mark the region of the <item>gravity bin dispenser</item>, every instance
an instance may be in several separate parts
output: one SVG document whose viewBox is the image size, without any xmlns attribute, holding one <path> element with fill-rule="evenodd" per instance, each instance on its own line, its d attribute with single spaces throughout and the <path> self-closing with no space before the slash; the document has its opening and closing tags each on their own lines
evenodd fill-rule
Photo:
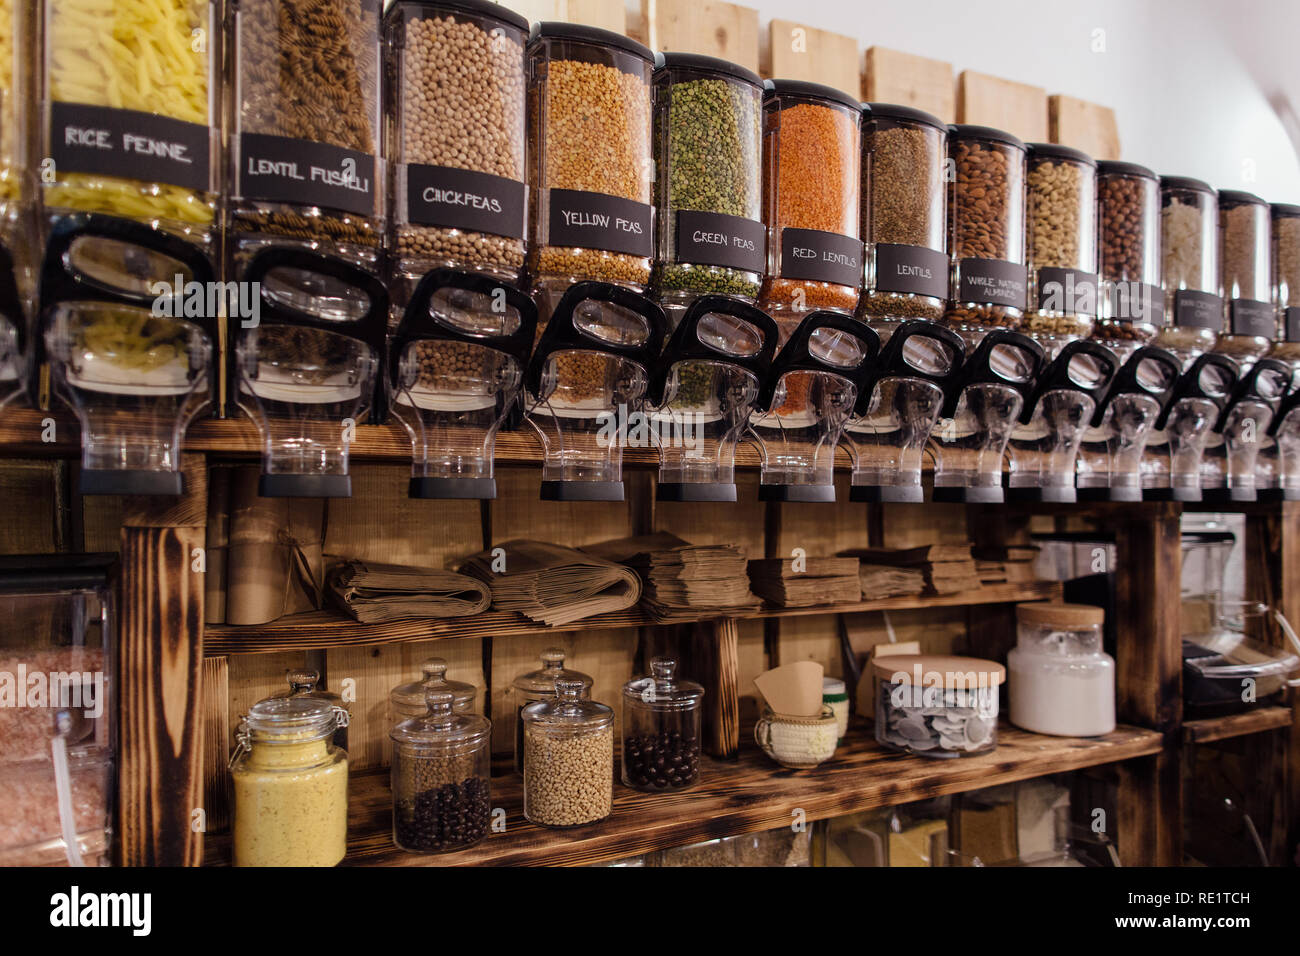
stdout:
<svg viewBox="0 0 1300 956">
<path fill-rule="evenodd" d="M 955 332 L 929 321 L 911 320 L 895 325 L 872 370 L 859 391 L 854 415 L 846 427 L 846 442 L 853 464 L 850 493 L 852 501 L 881 502 L 923 502 L 922 469 L 925 448 L 943 408 L 945 392 L 961 373 L 965 356 L 963 339 Z"/>
<path fill-rule="evenodd" d="M 1287 501 L 1300 500 L 1300 389 L 1294 389 L 1283 398 L 1269 428 L 1271 443 L 1271 454 L 1267 447 L 1261 450 L 1261 455 L 1270 454 L 1272 459 L 1271 478 L 1266 487 L 1261 487 L 1258 491 L 1259 499 L 1267 501 Z"/>
<path fill-rule="evenodd" d="M 774 361 L 753 416 L 750 433 L 761 454 L 760 499 L 767 501 L 835 502 L 833 471 L 835 450 L 862 386 L 879 352 L 879 337 L 868 326 L 846 315 L 825 309 L 809 313 L 793 332 Z"/>
<path fill-rule="evenodd" d="M 1173 394 L 1181 369 L 1178 358 L 1170 352 L 1150 346 L 1142 346 L 1133 351 L 1119 371 L 1105 397 L 1099 404 L 1084 437 L 1078 460 L 1076 483 L 1080 500 L 1104 500 L 1134 502 L 1142 499 L 1142 458 L 1147 441 Z"/>
<path fill-rule="evenodd" d="M 1201 482 L 1202 459 L 1208 440 L 1237 384 L 1238 367 L 1232 359 L 1216 353 L 1200 353 L 1180 376 L 1172 397 L 1159 417 L 1145 444 L 1141 466 L 1143 500 L 1162 501 L 1198 502 L 1202 499 Z"/>
<path fill-rule="evenodd" d="M 252 259 L 241 280 L 257 291 L 258 315 L 253 318 L 230 317 L 228 340 L 233 346 L 228 394 L 258 426 L 262 447 L 262 471 L 258 493 L 265 497 L 348 497 L 352 491 L 347 459 L 356 424 L 373 405 L 376 378 L 384 351 L 389 298 L 383 284 L 369 272 L 331 256 L 284 246 L 265 248 Z"/>
<path fill-rule="evenodd" d="M 143 224 L 107 216 L 78 214 L 61 218 L 52 229 L 41 274 L 45 357 L 49 361 L 52 388 L 78 417 L 82 439 L 80 490 L 85 495 L 179 495 L 184 491 L 179 456 L 188 423 L 214 400 L 213 354 L 217 337 L 218 304 L 214 301 L 215 275 L 209 258 L 194 245 Z"/>
<path fill-rule="evenodd" d="M 651 370 L 660 353 L 665 319 L 662 309 L 647 297 L 611 283 L 584 281 L 569 286 L 550 315 L 525 374 L 526 419 L 540 437 L 544 452 L 541 496 L 543 500 L 623 501 L 622 452 L 625 442 L 649 442 L 641 408 Z"/>
<path fill-rule="evenodd" d="M 1025 335 L 1003 329 L 988 330 L 964 365 L 962 374 L 953 380 L 946 395 L 943 419 L 935 430 L 931 444 L 935 464 L 933 500 L 945 502 L 1000 503 L 1005 499 L 1002 479 L 1004 451 L 1045 362 L 1043 347 Z"/>
<path fill-rule="evenodd" d="M 1202 459 L 1201 482 L 1203 500 L 1210 502 L 1254 502 L 1260 485 L 1257 469 L 1263 457 L 1272 468 L 1277 456 L 1271 450 L 1267 456 L 1261 454 L 1265 446 L 1276 441 L 1269 435 L 1273 418 L 1286 394 L 1292 374 L 1290 366 L 1276 359 L 1262 358 L 1243 371 L 1210 436 Z"/>
<path fill-rule="evenodd" d="M 737 299 L 720 295 L 708 295 L 693 300 L 669 341 L 650 382 L 646 422 L 659 447 L 660 465 L 656 494 L 660 501 L 735 501 L 734 454 L 771 367 L 779 335 L 776 324 L 766 313 Z"/>
<path fill-rule="evenodd" d="M 439 269 L 425 275 L 416 288 L 391 343 L 389 356 L 390 412 L 404 427 L 412 440 L 413 464 L 409 492 L 415 498 L 495 498 L 494 461 L 496 433 L 520 397 L 524 373 L 535 336 L 536 308 L 532 300 L 513 286 L 482 275 Z"/>
<path fill-rule="evenodd" d="M 1039 377 L 1008 443 L 1010 463 L 1009 497 L 1013 500 L 1069 503 L 1076 501 L 1075 473 L 1077 454 L 1086 429 L 1119 368 L 1119 359 L 1112 351 L 1098 343 L 1086 340 L 1073 340 L 1064 345 L 1054 360 Z"/>
</svg>

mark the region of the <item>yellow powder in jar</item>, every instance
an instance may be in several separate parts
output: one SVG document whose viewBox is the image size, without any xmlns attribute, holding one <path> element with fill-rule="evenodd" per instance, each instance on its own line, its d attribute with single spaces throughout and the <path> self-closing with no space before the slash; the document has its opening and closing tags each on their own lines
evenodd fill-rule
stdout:
<svg viewBox="0 0 1300 956">
<path fill-rule="evenodd" d="M 254 743 L 247 757 L 233 769 L 235 810 L 234 825 L 234 864 L 238 866 L 335 866 L 346 853 L 347 807 L 347 758 L 330 756 L 328 738 L 299 743 Z"/>
<path fill-rule="evenodd" d="M 50 96 L 54 101 L 142 111 L 206 126 L 209 122 L 209 0 L 60 0 L 52 5 L 49 25 L 47 74 Z M 79 173 L 59 174 L 56 169 L 56 179 L 46 190 L 46 206 L 112 214 L 140 220 L 162 219 L 201 225 L 211 223 L 215 205 L 211 197 L 178 186 Z"/>
<path fill-rule="evenodd" d="M 15 106 L 15 83 L 14 68 L 16 20 L 13 0 L 0 0 L 0 200 L 12 200 L 18 197 L 18 188 L 14 139 L 18 134 L 18 124 Z"/>
</svg>

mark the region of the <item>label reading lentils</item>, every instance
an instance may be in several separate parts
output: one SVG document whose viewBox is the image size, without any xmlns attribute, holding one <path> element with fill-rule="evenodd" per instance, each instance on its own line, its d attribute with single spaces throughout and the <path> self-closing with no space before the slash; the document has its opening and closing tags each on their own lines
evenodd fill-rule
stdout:
<svg viewBox="0 0 1300 956">
<path fill-rule="evenodd" d="M 211 188 L 210 157 L 210 131 L 207 126 L 140 111 L 82 104 L 54 102 L 51 106 L 51 156 L 58 171 L 109 176 L 160 183 L 205 192 Z"/>
<path fill-rule="evenodd" d="M 1284 312 L 1284 331 L 1286 341 L 1293 343 L 1300 342 L 1300 307 L 1287 308 Z"/>
<path fill-rule="evenodd" d="M 856 288 L 860 285 L 863 247 L 860 241 L 841 234 L 816 230 L 787 227 L 781 233 L 781 278 L 824 282 Z"/>
<path fill-rule="evenodd" d="M 1054 267 L 1042 267 L 1038 271 L 1037 311 L 1089 315 L 1095 315 L 1097 307 L 1098 275 L 1084 271 Z"/>
<path fill-rule="evenodd" d="M 958 301 L 992 304 L 1024 309 L 1027 301 L 1027 266 L 1001 260 L 977 258 L 965 258 L 959 264 Z"/>
<path fill-rule="evenodd" d="M 1174 309 L 1173 324 L 1180 327 L 1219 330 L 1223 324 L 1222 299 L 1218 296 L 1208 293 L 1191 290 L 1182 290 L 1174 292 Z"/>
<path fill-rule="evenodd" d="M 765 267 L 766 253 L 766 228 L 761 222 L 731 215 L 690 210 L 678 210 L 676 222 L 676 262 L 732 268 L 753 273 L 762 273 Z"/>
<path fill-rule="evenodd" d="M 875 291 L 919 295 L 942 299 L 946 298 L 948 291 L 948 257 L 943 253 L 929 248 L 902 244 L 877 243 L 875 247 Z"/>
<path fill-rule="evenodd" d="M 1164 323 L 1164 292 L 1159 286 L 1127 281 L 1117 281 L 1112 284 L 1110 292 L 1110 316 L 1121 322 L 1143 323 L 1161 327 Z"/>
<path fill-rule="evenodd" d="M 292 203 L 330 208 L 368 217 L 375 215 L 375 161 L 372 155 L 330 144 L 274 135 L 246 132 L 239 136 L 239 194 L 244 200 Z"/>
<path fill-rule="evenodd" d="M 576 190 L 549 189 L 549 246 L 588 248 L 649 258 L 653 250 L 652 209 L 650 205 L 606 194 Z"/>
<path fill-rule="evenodd" d="M 407 204 L 407 220 L 410 224 L 460 229 L 522 239 L 525 232 L 525 185 L 519 181 L 471 170 L 432 165 L 411 164 L 399 169 L 399 176 L 405 176 L 405 187 L 399 186 L 399 196 L 404 192 Z"/>
<path fill-rule="evenodd" d="M 1273 307 L 1270 303 L 1245 299 L 1233 299 L 1230 303 L 1230 328 L 1233 335 L 1255 336 L 1272 339 L 1276 333 L 1276 317 Z"/>
</svg>

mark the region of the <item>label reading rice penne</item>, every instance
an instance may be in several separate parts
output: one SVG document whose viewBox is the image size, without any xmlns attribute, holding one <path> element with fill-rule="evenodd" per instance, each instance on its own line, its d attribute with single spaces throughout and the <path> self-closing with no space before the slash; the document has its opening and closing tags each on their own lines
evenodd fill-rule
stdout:
<svg viewBox="0 0 1300 956">
<path fill-rule="evenodd" d="M 141 179 L 141 170 L 147 169 L 149 180 L 196 190 L 207 190 L 210 185 L 209 129 L 205 126 L 143 112 L 80 104 L 54 103 L 51 109 L 51 155 L 60 171 Z"/>
</svg>

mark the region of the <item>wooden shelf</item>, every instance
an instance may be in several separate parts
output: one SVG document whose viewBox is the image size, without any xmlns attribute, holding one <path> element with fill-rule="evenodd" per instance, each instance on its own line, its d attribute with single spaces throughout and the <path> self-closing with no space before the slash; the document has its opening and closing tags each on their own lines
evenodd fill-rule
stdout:
<svg viewBox="0 0 1300 956">
<path fill-rule="evenodd" d="M 474 637 L 497 637 L 580 630 L 650 627 L 658 623 L 638 607 L 623 611 L 600 615 L 560 627 L 547 627 L 514 612 L 491 611 L 467 617 L 429 620 L 411 619 L 378 624 L 362 624 L 329 609 L 286 616 L 266 624 L 245 626 L 207 625 L 204 635 L 204 654 L 209 657 L 236 654 L 250 654 Z M 785 617 L 1009 603 L 1060 598 L 1060 584 L 1045 581 L 1020 584 L 1000 584 L 954 594 L 904 597 L 854 603 L 794 608 L 763 608 L 726 616 L 742 619 Z"/>
<path fill-rule="evenodd" d="M 810 821 L 1160 753 L 1162 738 L 1157 732 L 1122 726 L 1104 737 L 1087 739 L 1047 737 L 1001 725 L 997 750 L 988 754 L 961 759 L 935 760 L 889 752 L 875 743 L 868 724 L 857 723 L 833 759 L 815 770 L 795 771 L 779 767 L 750 744 L 736 761 L 721 762 L 705 758 L 699 787 L 678 795 L 644 794 L 616 785 L 613 813 L 603 821 L 567 830 L 542 828 L 523 820 L 521 780 L 516 774 L 492 780 L 492 805 L 506 809 L 506 832 L 490 835 L 474 848 L 443 855 L 412 854 L 397 849 L 391 841 L 391 798 L 387 773 L 360 774 L 350 781 L 349 848 L 343 865 L 370 866 L 491 865 L 580 865 L 612 860 L 677 845 L 789 826 L 795 811 L 802 811 Z M 226 834 L 205 838 L 207 864 L 229 863 L 230 837 Z"/>
<path fill-rule="evenodd" d="M 1206 743 L 1291 727 L 1292 721 L 1292 710 L 1283 706 L 1266 706 L 1240 713 L 1219 717 L 1198 719 L 1185 721 L 1183 725 L 1183 738 L 1188 743 Z"/>
</svg>

